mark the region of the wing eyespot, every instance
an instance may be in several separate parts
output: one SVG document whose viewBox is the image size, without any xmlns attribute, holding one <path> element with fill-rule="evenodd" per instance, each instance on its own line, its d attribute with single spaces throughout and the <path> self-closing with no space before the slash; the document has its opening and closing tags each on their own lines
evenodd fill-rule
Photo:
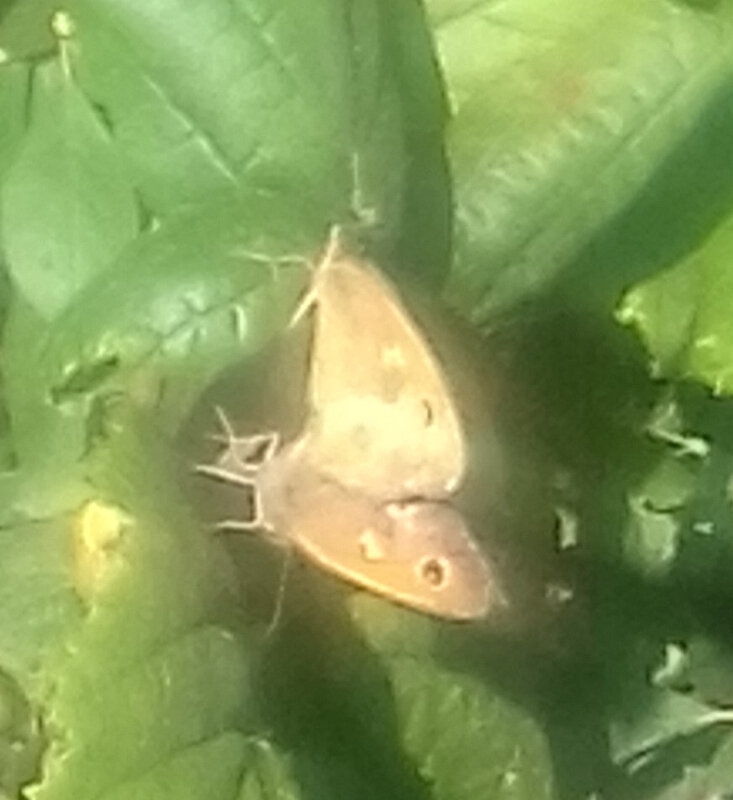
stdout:
<svg viewBox="0 0 733 800">
<path fill-rule="evenodd" d="M 422 582 L 426 583 L 431 589 L 438 590 L 442 589 L 447 585 L 450 575 L 450 565 L 445 558 L 429 556 L 422 559 L 417 566 L 417 572 Z"/>
</svg>

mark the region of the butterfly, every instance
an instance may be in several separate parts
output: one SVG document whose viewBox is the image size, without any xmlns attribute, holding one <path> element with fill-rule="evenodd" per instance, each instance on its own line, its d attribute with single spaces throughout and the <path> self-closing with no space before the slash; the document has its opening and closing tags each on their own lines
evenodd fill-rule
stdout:
<svg viewBox="0 0 733 800">
<path fill-rule="evenodd" d="M 463 432 L 447 382 L 417 325 L 405 309 L 395 289 L 373 266 L 344 252 L 337 233 L 333 233 L 326 254 L 315 272 L 312 286 L 296 315 L 301 316 L 304 308 L 315 307 L 308 392 L 310 411 L 306 432 L 311 457 L 321 471 L 352 487 L 379 497 L 398 499 L 419 496 L 435 499 L 449 497 L 461 483 L 465 470 L 466 456 Z"/>
<path fill-rule="evenodd" d="M 293 547 L 313 563 L 352 583 L 418 610 L 444 618 L 472 619 L 484 616 L 501 595 L 491 569 L 459 513 L 448 501 L 462 481 L 466 465 L 466 449 L 461 423 L 445 379 L 421 331 L 406 310 L 396 290 L 372 265 L 345 252 L 335 233 L 315 271 L 311 287 L 295 315 L 296 320 L 315 309 L 308 381 L 308 416 L 302 432 L 295 440 L 282 446 L 276 433 L 239 438 L 220 412 L 226 446 L 213 465 L 200 465 L 199 470 L 213 477 L 250 488 L 255 493 L 254 519 L 223 522 L 220 527 L 263 530 L 276 542 Z"/>
</svg>

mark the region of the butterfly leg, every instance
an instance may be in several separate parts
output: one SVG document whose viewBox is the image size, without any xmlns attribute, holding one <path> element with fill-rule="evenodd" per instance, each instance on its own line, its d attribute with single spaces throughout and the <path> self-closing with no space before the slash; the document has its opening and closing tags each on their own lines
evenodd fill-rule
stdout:
<svg viewBox="0 0 733 800">
<path fill-rule="evenodd" d="M 272 457 L 280 445 L 280 435 L 275 430 L 249 436 L 237 436 L 231 424 L 223 410 L 217 406 L 215 410 L 223 433 L 218 435 L 214 435 L 213 439 L 227 445 L 224 453 L 217 461 L 217 465 L 234 471 L 239 470 L 247 472 L 258 468 Z"/>
<path fill-rule="evenodd" d="M 235 519 L 227 519 L 217 522 L 214 526 L 216 531 L 221 532 L 238 532 L 271 534 L 270 536 L 275 542 L 279 541 L 273 534 L 272 528 L 265 518 L 260 500 L 258 491 L 255 489 L 253 495 L 253 514 L 252 519 L 247 520 Z"/>
<path fill-rule="evenodd" d="M 265 519 L 256 480 L 243 475 L 222 470 L 215 466 L 203 465 L 198 471 L 216 478 L 248 488 L 252 493 L 253 514 L 251 519 L 244 520 L 240 519 L 228 519 L 219 521 L 215 525 L 216 531 L 238 531 L 243 532 L 270 531 L 270 526 Z"/>
<path fill-rule="evenodd" d="M 244 532 L 251 533 L 256 531 L 260 528 L 260 524 L 259 520 L 255 519 L 249 521 L 241 520 L 228 519 L 226 520 L 221 520 L 215 524 L 215 530 L 219 532 Z"/>
<path fill-rule="evenodd" d="M 227 445 L 222 454 L 217 460 L 217 465 L 235 471 L 240 471 L 247 474 L 254 474 L 268 461 L 273 457 L 280 444 L 280 435 L 276 432 L 268 432 L 245 437 L 236 437 L 227 441 Z"/>
<path fill-rule="evenodd" d="M 222 463 L 228 454 L 225 454 L 220 462 L 216 464 L 199 464 L 195 465 L 194 470 L 198 473 L 214 478 L 223 482 L 244 486 L 251 489 L 256 487 L 256 477 L 259 467 L 250 465 L 237 463 L 230 467 L 226 463 Z"/>
<path fill-rule="evenodd" d="M 268 431 L 260 434 L 256 434 L 246 437 L 236 437 L 230 440 L 230 446 L 240 459 L 255 461 L 258 467 L 272 458 L 280 445 L 280 434 L 276 431 Z"/>
</svg>

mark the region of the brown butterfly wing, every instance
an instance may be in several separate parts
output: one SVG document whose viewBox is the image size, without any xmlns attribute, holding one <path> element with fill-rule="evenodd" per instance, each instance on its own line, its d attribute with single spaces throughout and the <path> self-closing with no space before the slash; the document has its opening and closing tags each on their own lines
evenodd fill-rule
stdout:
<svg viewBox="0 0 733 800">
<path fill-rule="evenodd" d="M 311 416 L 308 428 L 312 457 L 321 470 L 348 485 L 378 497 L 394 499 L 418 495 L 437 497 L 452 493 L 461 480 L 465 466 L 464 437 L 448 386 L 431 351 L 391 285 L 373 268 L 352 258 L 338 257 L 318 270 L 315 281 L 316 310 L 309 389 Z"/>
<path fill-rule="evenodd" d="M 422 501 L 382 504 L 363 493 L 349 489 L 315 472 L 308 465 L 286 456 L 284 463 L 276 459 L 264 468 L 261 495 L 265 514 L 281 536 L 314 563 L 343 579 L 399 603 L 439 617 L 454 619 L 474 619 L 484 616 L 498 596 L 488 565 L 467 531 L 461 516 L 451 507 L 441 503 Z"/>
</svg>

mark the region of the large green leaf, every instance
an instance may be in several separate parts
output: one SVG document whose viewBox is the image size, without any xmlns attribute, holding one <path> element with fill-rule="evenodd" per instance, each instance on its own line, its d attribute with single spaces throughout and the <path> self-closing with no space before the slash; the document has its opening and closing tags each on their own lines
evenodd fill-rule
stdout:
<svg viewBox="0 0 733 800">
<path fill-rule="evenodd" d="M 216 0 L 196 6 L 171 0 L 154 4 L 91 0 L 76 0 L 70 8 L 75 30 L 71 45 L 74 67 L 85 90 L 102 107 L 115 132 L 123 156 L 150 207 L 160 215 L 215 192 L 236 193 L 241 187 L 294 188 L 325 214 L 340 218 L 348 211 L 354 190 L 351 168 L 354 157 L 359 161 L 361 188 L 367 207 L 373 206 L 386 224 L 395 217 L 382 211 L 400 207 L 402 188 L 402 126 L 400 105 L 393 77 L 384 70 L 380 5 L 371 1 L 350 5 L 334 0 L 309 3 L 289 2 L 274 11 L 269 4 L 253 0 Z"/>
<path fill-rule="evenodd" d="M 144 796 L 155 788 L 155 797 L 178 797 L 184 785 L 189 797 L 202 797 L 213 786 L 220 796 L 234 796 L 245 754 L 241 730 L 248 691 L 248 654 L 242 630 L 234 631 L 236 583 L 221 542 L 201 534 L 180 491 L 170 480 L 170 454 L 144 422 L 128 418 L 97 453 L 89 478 L 91 499 L 61 526 L 70 557 L 58 579 L 67 597 L 75 600 L 76 620 L 72 629 L 44 656 L 34 697 L 40 706 L 48 739 L 40 776 L 30 792 L 37 798 Z M 12 573 L 8 578 L 18 591 L 24 576 Z M 33 598 L 38 588 L 25 586 Z"/>
<path fill-rule="evenodd" d="M 732 73 L 731 42 L 733 27 L 729 3 L 717 3 L 711 8 L 652 0 L 639 3 L 597 2 L 591 6 L 578 0 L 514 0 L 506 3 L 430 0 L 427 4 L 447 84 L 452 116 L 447 139 L 455 190 L 455 264 L 448 295 L 455 304 L 478 320 L 533 293 L 561 272 L 593 235 L 629 203 L 675 148 L 698 125 L 701 113 L 730 81 Z"/>
</svg>

